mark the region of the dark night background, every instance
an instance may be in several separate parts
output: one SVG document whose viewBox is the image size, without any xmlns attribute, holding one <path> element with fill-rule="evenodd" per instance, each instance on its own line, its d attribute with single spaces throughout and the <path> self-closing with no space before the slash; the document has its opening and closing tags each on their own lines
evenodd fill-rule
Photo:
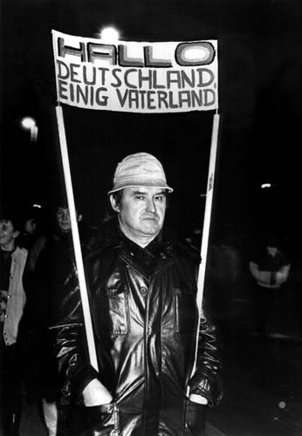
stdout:
<svg viewBox="0 0 302 436">
<path fill-rule="evenodd" d="M 217 39 L 219 48 L 220 139 L 213 214 L 213 227 L 217 231 L 227 223 L 251 236 L 264 228 L 273 228 L 296 243 L 299 239 L 301 214 L 299 204 L 302 165 L 301 136 L 302 27 L 301 22 L 302 5 L 300 0 L 185 0 L 114 1 L 76 0 L 1 0 L 1 190 L 2 204 L 11 203 L 25 204 L 31 202 L 45 204 L 52 203 L 63 186 L 54 114 L 55 100 L 54 68 L 51 41 L 51 29 L 81 36 L 94 37 L 101 28 L 107 25 L 114 25 L 121 31 L 121 40 L 155 41 Z M 170 223 L 185 232 L 191 222 L 201 222 L 205 199 L 199 195 L 205 192 L 213 112 L 193 112 L 188 114 L 138 115 L 85 110 L 64 107 L 65 123 L 77 206 L 81 209 L 88 222 L 95 224 L 101 220 L 105 211 L 105 193 L 110 187 L 116 163 L 129 153 L 143 150 L 153 153 L 164 163 L 169 183 L 176 189 L 171 202 Z M 29 133 L 20 128 L 20 119 L 27 115 L 36 118 L 39 131 L 37 143 L 30 142 Z M 274 184 L 271 190 L 261 190 L 259 186 L 266 181 Z"/>
<path fill-rule="evenodd" d="M 0 0 L 0 208 L 9 204 L 25 208 L 28 204 L 40 203 L 47 212 L 64 188 L 54 111 L 56 99 L 51 29 L 82 37 L 96 37 L 101 28 L 112 24 L 121 32 L 121 40 L 138 41 L 179 41 L 209 39 L 218 39 L 219 66 L 220 136 L 209 250 L 205 291 L 211 298 L 213 310 L 224 332 L 222 377 L 225 394 L 221 407 L 209 413 L 209 435 L 247 435 L 302 436 L 301 408 L 302 396 L 301 369 L 302 352 L 301 293 L 302 276 L 301 233 L 302 128 L 302 0 Z M 106 211 L 106 192 L 110 189 L 116 163 L 129 153 L 140 151 L 151 152 L 161 160 L 166 170 L 168 182 L 174 188 L 167 216 L 168 222 L 181 236 L 187 236 L 193 223 L 202 228 L 212 124 L 213 112 L 193 112 L 184 114 L 140 115 L 78 109 L 64 106 L 64 115 L 76 204 L 88 224 L 94 226 L 100 223 Z M 265 230 L 278 232 L 288 247 L 293 260 L 290 279 L 277 298 L 271 320 L 269 339 L 253 336 L 256 319 L 248 263 L 253 245 Z M 223 250 L 215 250 L 215 238 L 226 229 L 236 231 L 237 240 L 232 242 L 240 246 L 238 262 L 224 263 Z M 44 435 L 40 419 L 27 404 L 22 424 L 29 429 L 24 435 Z M 20 121 L 25 115 L 35 118 L 39 129 L 37 142 L 31 141 L 29 132 L 21 129 Z M 225 286 L 230 276 L 238 277 L 235 286 Z M 272 189 L 261 189 L 261 184 L 271 182 Z M 242 271 L 232 267 L 239 264 Z"/>
</svg>

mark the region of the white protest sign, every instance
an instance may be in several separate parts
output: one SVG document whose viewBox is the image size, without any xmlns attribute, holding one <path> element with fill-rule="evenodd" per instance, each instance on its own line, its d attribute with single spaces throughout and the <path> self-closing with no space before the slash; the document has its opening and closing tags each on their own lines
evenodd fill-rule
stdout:
<svg viewBox="0 0 302 436">
<path fill-rule="evenodd" d="M 119 41 L 113 44 L 104 43 L 101 39 L 87 38 L 69 35 L 53 30 L 53 46 L 56 75 L 57 97 L 58 102 L 76 107 L 89 109 L 125 112 L 148 113 L 161 113 L 218 110 L 218 73 L 217 40 L 209 40 L 174 42 L 159 42 L 155 43 Z"/>
</svg>

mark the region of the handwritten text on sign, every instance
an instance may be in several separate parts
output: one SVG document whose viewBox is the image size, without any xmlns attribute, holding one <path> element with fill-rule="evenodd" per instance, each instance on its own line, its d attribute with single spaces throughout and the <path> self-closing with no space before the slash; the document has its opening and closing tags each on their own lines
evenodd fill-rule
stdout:
<svg viewBox="0 0 302 436">
<path fill-rule="evenodd" d="M 218 108 L 218 88 L 217 41 L 165 42 L 156 43 L 142 42 L 124 42 L 120 41 L 116 44 L 102 43 L 102 39 L 94 39 L 71 36 L 52 30 L 56 72 L 57 96 L 59 102 L 74 106 L 89 109 L 152 113 L 177 112 L 183 112 L 195 110 L 212 110 Z"/>
</svg>

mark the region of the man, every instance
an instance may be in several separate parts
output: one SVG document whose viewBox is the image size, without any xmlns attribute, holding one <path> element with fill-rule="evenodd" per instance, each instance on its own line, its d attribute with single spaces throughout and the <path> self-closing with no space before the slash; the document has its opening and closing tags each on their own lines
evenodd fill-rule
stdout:
<svg viewBox="0 0 302 436">
<path fill-rule="evenodd" d="M 218 379 L 219 364 L 214 330 L 203 313 L 201 319 L 196 373 L 190 380 L 194 357 L 194 349 L 198 317 L 196 303 L 196 275 L 198 260 L 190 250 L 164 238 L 162 230 L 167 206 L 167 195 L 174 190 L 167 184 L 165 174 L 161 164 L 155 157 L 147 153 L 137 153 L 127 157 L 117 166 L 112 189 L 109 193 L 111 205 L 117 216 L 106 224 L 99 239 L 98 247 L 89 254 L 86 264 L 86 278 L 88 283 L 99 370 L 95 371 L 89 363 L 84 342 L 84 332 L 80 299 L 76 277 L 71 275 L 58 309 L 59 316 L 56 326 L 56 347 L 60 370 L 66 375 L 65 394 L 78 403 L 83 402 L 90 417 L 90 430 L 93 435 L 151 436 L 162 435 L 203 435 L 205 405 L 214 406 L 221 398 L 221 391 Z"/>
<path fill-rule="evenodd" d="M 283 290 L 288 279 L 291 266 L 290 261 L 281 247 L 278 235 L 270 234 L 266 236 L 263 246 L 257 252 L 253 254 L 249 262 L 249 269 L 251 274 L 255 309 L 256 320 L 257 324 L 255 333 L 265 337 L 270 334 L 269 328 L 269 324 L 274 302 Z"/>
<path fill-rule="evenodd" d="M 36 262 L 34 269 L 28 272 L 27 279 L 28 295 L 27 314 L 35 340 L 32 346 L 34 350 L 32 363 L 33 375 L 32 389 L 39 401 L 42 401 L 44 419 L 48 432 L 48 436 L 62 436 L 64 432 L 64 415 L 62 409 L 58 407 L 59 389 L 60 382 L 57 370 L 56 360 L 52 352 L 52 342 L 49 327 L 51 323 L 54 296 L 62 289 L 66 275 L 73 265 L 73 256 L 70 213 L 64 197 L 52 210 L 53 225 Z M 78 221 L 82 220 L 82 216 L 78 214 Z"/>
<path fill-rule="evenodd" d="M 0 403 L 1 423 L 4 436 L 17 436 L 19 432 L 22 402 L 22 380 L 21 373 L 22 369 L 20 357 L 20 349 L 18 341 L 19 337 L 19 326 L 23 314 L 26 298 L 23 286 L 23 276 L 27 255 L 27 250 L 23 248 L 19 248 L 16 241 L 20 232 L 18 221 L 12 212 L 7 212 L 0 217 Z"/>
</svg>

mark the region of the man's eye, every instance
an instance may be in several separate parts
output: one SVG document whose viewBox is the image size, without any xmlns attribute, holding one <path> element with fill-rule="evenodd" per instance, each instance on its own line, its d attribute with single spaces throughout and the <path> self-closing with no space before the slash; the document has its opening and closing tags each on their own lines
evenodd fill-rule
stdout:
<svg viewBox="0 0 302 436">
<path fill-rule="evenodd" d="M 160 196 L 156 196 L 155 199 L 156 201 L 161 202 L 164 200 L 164 196 L 162 195 L 158 195 Z"/>
<path fill-rule="evenodd" d="M 136 195 L 135 198 L 139 200 L 144 200 L 145 197 L 141 195 Z"/>
</svg>

